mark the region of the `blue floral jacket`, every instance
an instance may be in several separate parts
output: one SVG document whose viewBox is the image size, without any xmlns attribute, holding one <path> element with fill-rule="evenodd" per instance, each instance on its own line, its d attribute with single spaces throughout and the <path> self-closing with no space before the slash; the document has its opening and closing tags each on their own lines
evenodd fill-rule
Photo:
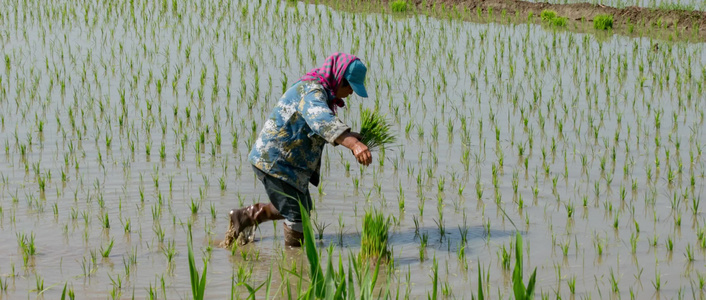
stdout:
<svg viewBox="0 0 706 300">
<path fill-rule="evenodd" d="M 320 83 L 311 81 L 297 83 L 287 90 L 280 99 L 270 115 L 258 137 L 248 158 L 252 165 L 270 175 L 286 182 L 303 192 L 307 191 L 309 182 L 318 186 L 320 165 L 323 147 L 327 142 L 335 146 L 335 139 L 351 129 L 337 117 L 329 107 L 328 103 L 332 100 L 332 96 L 326 91 Z"/>
</svg>

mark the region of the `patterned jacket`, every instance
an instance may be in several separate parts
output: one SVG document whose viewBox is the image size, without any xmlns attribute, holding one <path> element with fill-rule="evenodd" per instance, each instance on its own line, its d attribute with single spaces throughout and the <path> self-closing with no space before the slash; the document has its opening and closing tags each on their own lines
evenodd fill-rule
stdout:
<svg viewBox="0 0 706 300">
<path fill-rule="evenodd" d="M 283 180 L 303 192 L 308 191 L 308 182 L 318 186 L 321 157 L 323 148 L 327 142 L 335 146 L 335 139 L 351 128 L 339 119 L 329 107 L 332 97 L 319 82 L 312 81 L 296 82 L 280 99 L 270 115 L 258 137 L 248 158 L 253 166 L 274 177 Z"/>
</svg>

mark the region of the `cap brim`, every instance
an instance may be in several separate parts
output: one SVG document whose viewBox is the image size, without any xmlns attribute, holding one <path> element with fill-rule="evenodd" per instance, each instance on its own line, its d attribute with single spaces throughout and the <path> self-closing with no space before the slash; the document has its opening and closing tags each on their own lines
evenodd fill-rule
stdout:
<svg viewBox="0 0 706 300">
<path fill-rule="evenodd" d="M 368 97 L 368 94 L 363 84 L 349 82 L 350 85 L 353 90 L 358 96 L 366 98 Z"/>
</svg>

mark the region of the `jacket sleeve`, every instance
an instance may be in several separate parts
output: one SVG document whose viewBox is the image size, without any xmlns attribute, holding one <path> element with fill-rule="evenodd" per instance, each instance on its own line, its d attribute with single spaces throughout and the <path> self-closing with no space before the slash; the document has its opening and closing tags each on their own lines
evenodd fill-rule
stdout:
<svg viewBox="0 0 706 300">
<path fill-rule="evenodd" d="M 345 132 L 350 131 L 350 127 L 340 120 L 327 105 L 327 95 L 319 89 L 311 91 L 303 96 L 298 108 L 299 108 L 301 114 L 313 132 L 320 136 L 328 142 L 335 146 L 336 145 L 335 141 L 339 136 Z"/>
</svg>

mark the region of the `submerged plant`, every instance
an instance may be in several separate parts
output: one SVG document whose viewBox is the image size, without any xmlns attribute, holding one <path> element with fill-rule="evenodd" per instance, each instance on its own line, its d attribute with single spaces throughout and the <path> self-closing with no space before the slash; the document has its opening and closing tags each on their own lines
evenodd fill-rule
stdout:
<svg viewBox="0 0 706 300">
<path fill-rule="evenodd" d="M 362 120 L 360 134 L 362 138 L 361 142 L 367 145 L 369 149 L 373 150 L 379 147 L 383 147 L 389 144 L 394 143 L 396 139 L 390 131 L 391 129 L 391 125 L 383 115 L 369 109 L 364 109 L 361 113 L 361 118 Z"/>
</svg>

